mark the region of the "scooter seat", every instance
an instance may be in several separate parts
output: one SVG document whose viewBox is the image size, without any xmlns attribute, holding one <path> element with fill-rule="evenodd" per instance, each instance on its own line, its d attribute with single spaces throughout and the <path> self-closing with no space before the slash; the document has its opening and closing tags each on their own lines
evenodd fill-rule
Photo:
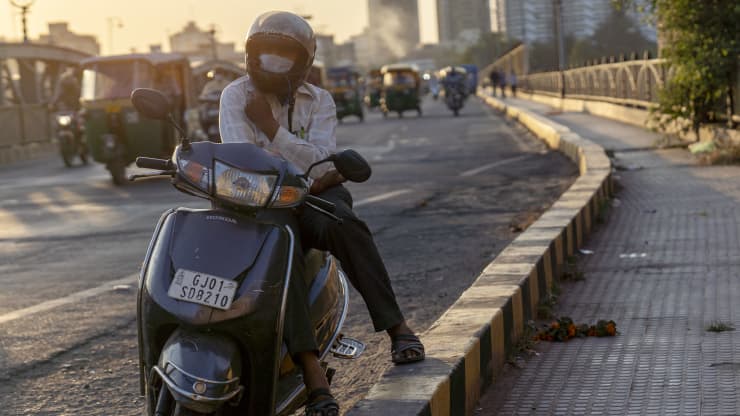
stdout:
<svg viewBox="0 0 740 416">
<path fill-rule="evenodd" d="M 327 253 L 326 252 L 314 249 L 309 249 L 304 256 L 304 262 L 305 266 L 304 271 L 304 278 L 308 288 L 310 288 L 314 280 L 317 276 L 319 272 L 326 262 Z"/>
</svg>

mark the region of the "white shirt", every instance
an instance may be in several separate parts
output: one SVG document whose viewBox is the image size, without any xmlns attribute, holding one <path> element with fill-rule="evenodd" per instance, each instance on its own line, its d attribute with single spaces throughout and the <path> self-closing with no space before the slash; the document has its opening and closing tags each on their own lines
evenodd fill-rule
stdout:
<svg viewBox="0 0 740 416">
<path fill-rule="evenodd" d="M 336 107 L 331 95 L 327 91 L 307 83 L 303 84 L 297 91 L 292 122 L 293 133 L 288 130 L 288 105 L 282 106 L 274 95 L 265 96 L 280 127 L 272 142 L 255 125 L 244 113 L 251 92 L 256 91 L 248 75 L 231 82 L 223 91 L 220 101 L 219 125 L 222 143 L 245 142 L 252 143 L 279 155 L 294 164 L 299 170 L 304 171 L 313 163 L 323 159 L 336 152 L 336 140 L 335 133 L 337 124 Z M 332 163 L 324 163 L 311 170 L 311 178 L 318 179 L 333 168 Z"/>
</svg>

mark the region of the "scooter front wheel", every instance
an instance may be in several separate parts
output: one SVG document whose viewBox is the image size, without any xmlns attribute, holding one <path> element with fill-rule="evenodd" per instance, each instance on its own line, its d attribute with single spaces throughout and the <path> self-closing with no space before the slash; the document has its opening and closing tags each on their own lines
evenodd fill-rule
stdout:
<svg viewBox="0 0 740 416">
<path fill-rule="evenodd" d="M 177 403 L 175 407 L 174 411 L 171 416 L 203 416 L 206 414 L 197 412 L 186 408 L 179 403 Z"/>
<path fill-rule="evenodd" d="M 64 164 L 67 168 L 72 167 L 75 156 L 75 150 L 72 143 L 70 143 L 65 139 L 60 140 L 60 153 Z"/>
<path fill-rule="evenodd" d="M 115 160 L 117 161 L 110 162 L 107 167 L 111 174 L 113 184 L 117 186 L 121 186 L 125 183 L 126 179 L 125 175 L 126 167 L 124 163 L 119 160 Z"/>
</svg>

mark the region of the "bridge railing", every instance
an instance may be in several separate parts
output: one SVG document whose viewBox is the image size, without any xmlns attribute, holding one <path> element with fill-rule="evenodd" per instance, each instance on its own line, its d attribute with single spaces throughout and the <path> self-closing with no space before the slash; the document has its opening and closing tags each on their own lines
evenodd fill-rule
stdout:
<svg viewBox="0 0 740 416">
<path fill-rule="evenodd" d="M 601 101 L 644 108 L 649 108 L 658 101 L 658 90 L 664 86 L 670 75 L 670 71 L 665 61 L 661 59 L 648 59 L 598 64 L 561 71 L 546 72 L 523 75 L 519 77 L 518 88 L 525 91 L 546 95 L 561 96 L 571 98 Z"/>
<path fill-rule="evenodd" d="M 673 72 L 667 62 L 662 59 L 651 59 L 646 51 L 644 59 L 636 59 L 638 54 L 632 54 L 629 60 L 624 60 L 627 56 L 604 58 L 593 64 L 561 71 L 528 73 L 528 54 L 525 45 L 521 45 L 502 56 L 484 69 L 481 78 L 485 82 L 490 71 L 495 69 L 507 74 L 512 71 L 517 74 L 517 87 L 522 91 L 544 95 L 605 102 L 647 109 L 655 106 L 658 102 L 660 90 L 669 82 Z M 738 57 L 734 83 L 732 87 L 732 120 L 740 123 L 740 57 Z M 715 117 L 724 120 L 727 106 L 731 103 L 718 100 Z"/>
</svg>

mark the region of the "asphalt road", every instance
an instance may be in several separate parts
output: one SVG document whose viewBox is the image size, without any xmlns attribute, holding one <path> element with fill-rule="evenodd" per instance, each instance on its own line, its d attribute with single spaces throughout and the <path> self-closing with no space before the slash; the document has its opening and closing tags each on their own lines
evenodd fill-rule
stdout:
<svg viewBox="0 0 740 416">
<path fill-rule="evenodd" d="M 57 158 L 0 167 L 0 415 L 138 415 L 144 401 L 139 397 L 136 359 L 134 274 L 138 271 L 152 231 L 161 212 L 172 206 L 206 207 L 206 203 L 175 191 L 166 180 L 146 180 L 118 188 L 112 186 L 106 171 L 98 165 L 65 169 Z M 370 113 L 363 124 L 349 118 L 338 129 L 339 148 L 356 148 L 371 162 L 375 175 L 365 184 L 350 184 L 359 215 L 369 223 L 391 275 L 400 303 L 412 326 L 421 332 L 437 319 L 497 253 L 571 184 L 577 169 L 559 153 L 548 151 L 530 135 L 472 99 L 457 119 L 438 102 L 425 101 L 424 116 L 382 119 L 377 113 Z M 360 297 L 353 292 L 350 313 L 344 332 L 368 342 L 366 354 L 355 362 L 331 361 L 338 370 L 334 388 L 345 410 L 361 397 L 390 363 L 389 342 L 382 334 L 373 334 L 368 315 Z M 116 290 L 96 290 L 101 284 L 115 282 Z"/>
</svg>

